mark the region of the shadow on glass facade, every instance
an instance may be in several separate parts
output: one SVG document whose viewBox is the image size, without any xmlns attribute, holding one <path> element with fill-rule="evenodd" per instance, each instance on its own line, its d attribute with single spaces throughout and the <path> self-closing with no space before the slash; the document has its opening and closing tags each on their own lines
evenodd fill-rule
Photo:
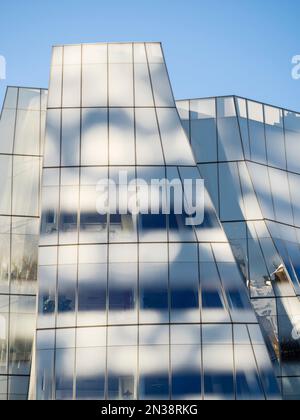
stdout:
<svg viewBox="0 0 300 420">
<path fill-rule="evenodd" d="M 200 173 L 177 112 L 160 44 L 100 44 L 54 47 L 48 103 L 42 191 L 42 210 L 39 265 L 39 288 L 36 353 L 36 398 L 44 400 L 89 399 L 103 400 L 166 399 L 278 399 L 280 395 L 268 353 L 240 271 L 210 199 L 207 194 L 204 222 L 201 226 L 186 226 L 182 216 L 174 214 L 98 214 L 96 206 L 96 183 L 103 178 L 118 179 L 119 172 L 125 169 L 132 180 L 143 179 L 200 179 Z"/>
<path fill-rule="evenodd" d="M 38 89 L 18 88 L 11 87 L 7 89 L 0 120 L 0 300 L 0 400 L 13 399 L 27 399 L 33 341 L 35 329 L 35 322 L 37 282 L 37 265 L 38 253 L 40 201 L 39 193 L 40 185 L 40 177 L 43 149 L 47 91 Z"/>
<path fill-rule="evenodd" d="M 177 105 L 185 130 L 190 140 L 199 169 L 204 179 L 230 243 L 237 262 L 246 282 L 250 296 L 271 354 L 276 374 L 280 381 L 284 398 L 289 399 L 300 398 L 299 378 L 300 374 L 300 350 L 299 331 L 300 309 L 299 297 L 300 225 L 299 215 L 300 203 L 299 187 L 300 183 L 300 162 L 298 158 L 300 134 L 300 115 L 293 112 L 237 97 L 221 97 L 187 101 L 179 101 Z"/>
</svg>

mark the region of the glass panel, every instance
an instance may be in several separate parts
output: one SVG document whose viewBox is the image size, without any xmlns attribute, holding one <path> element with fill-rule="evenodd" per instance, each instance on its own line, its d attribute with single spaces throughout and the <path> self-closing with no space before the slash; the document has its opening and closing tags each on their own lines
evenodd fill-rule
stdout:
<svg viewBox="0 0 300 420">
<path fill-rule="evenodd" d="M 133 94 L 134 90 L 133 83 L 133 64 L 126 64 L 122 63 L 115 64 L 109 63 L 109 107 L 134 107 L 134 99 Z"/>
<path fill-rule="evenodd" d="M 60 108 L 62 103 L 62 85 L 63 69 L 62 65 L 56 65 L 52 62 L 50 73 L 49 93 L 48 100 L 48 107 L 51 108 Z"/>
<path fill-rule="evenodd" d="M 135 149 L 134 126 L 134 114 L 133 109 L 125 109 L 117 108 L 115 109 L 110 109 L 109 114 L 109 147 L 110 165 L 135 165 Z M 120 76 L 120 77 L 122 81 L 122 76 Z"/>
<path fill-rule="evenodd" d="M 289 111 L 285 111 L 284 114 L 285 131 L 286 137 L 287 166 L 288 170 L 292 172 L 300 173 L 300 163 L 298 157 L 299 146 L 300 132 L 300 114 L 296 114 Z"/>
<path fill-rule="evenodd" d="M 286 163 L 285 142 L 283 126 L 283 117 L 282 110 L 268 106 L 265 106 L 264 109 L 265 114 L 266 134 L 267 147 L 268 165 L 278 167 L 286 170 Z"/>
<path fill-rule="evenodd" d="M 58 310 L 57 323 L 57 327 L 69 327 L 75 325 L 75 297 L 77 278 L 77 265 L 61 265 L 58 269 L 58 299 L 58 305 L 57 312 Z"/>
<path fill-rule="evenodd" d="M 183 129 L 176 109 L 167 109 L 162 108 L 157 110 L 158 119 L 159 123 L 164 154 L 166 162 L 166 165 L 189 165 L 194 166 L 195 164 L 194 158 L 192 153 L 191 148 L 185 133 Z"/>
<path fill-rule="evenodd" d="M 235 105 L 234 98 L 218 98 L 217 101 L 218 130 L 218 160 L 223 161 L 243 160 L 244 158 L 241 139 L 240 132 L 236 115 Z"/>
<path fill-rule="evenodd" d="M 78 348 L 76 352 L 76 399 L 81 400 L 104 400 L 105 384 L 106 356 L 106 348 Z"/>
<path fill-rule="evenodd" d="M 167 400 L 170 398 L 169 393 L 169 346 L 141 346 L 139 354 L 139 370 L 140 374 L 139 397 L 142 400 Z"/>
<path fill-rule="evenodd" d="M 108 100 L 107 73 L 107 64 L 84 64 L 82 67 L 82 107 L 95 107 L 99 106 L 106 107 Z"/>
<path fill-rule="evenodd" d="M 0 136 L 1 140 L 0 147 L 0 153 L 6 153 L 11 154 L 13 150 L 14 135 L 15 127 L 16 111 L 13 109 L 3 109 L 1 114 L 0 123 Z"/>
<path fill-rule="evenodd" d="M 268 219 L 275 220 L 274 210 L 272 198 L 270 182 L 269 177 L 268 168 L 265 166 L 254 164 L 255 163 L 246 162 L 248 168 L 250 173 L 256 194 L 257 194 L 262 211 L 264 217 Z"/>
<path fill-rule="evenodd" d="M 81 95 L 81 65 L 66 65 L 65 63 L 63 70 L 63 108 L 72 107 L 80 107 Z"/>
<path fill-rule="evenodd" d="M 55 396 L 56 400 L 73 400 L 73 391 L 74 371 L 75 353 L 75 349 L 70 348 L 68 349 L 57 349 L 55 353 L 55 382 L 56 394 Z"/>
<path fill-rule="evenodd" d="M 185 345 L 183 346 L 171 346 L 171 358 L 172 380 L 172 399 L 177 400 L 201 400 L 201 346 L 195 346 Z"/>
<path fill-rule="evenodd" d="M 32 348 L 34 335 L 35 319 L 35 297 L 17 296 L 12 296 L 10 299 L 10 335 L 9 372 L 15 375 L 29 375 L 31 367 Z"/>
<path fill-rule="evenodd" d="M 62 112 L 62 147 L 61 166 L 79 166 L 80 142 L 80 109 L 64 109 Z"/>
<path fill-rule="evenodd" d="M 107 264 L 79 264 L 78 283 L 78 305 L 77 324 L 80 326 L 87 326 L 96 324 L 100 325 L 106 325 L 106 301 L 107 279 Z"/>
<path fill-rule="evenodd" d="M 137 160 L 137 165 L 164 165 L 164 160 L 156 116 L 155 109 L 148 108 L 146 109 L 135 109 L 136 121 L 136 138 Z"/>
<path fill-rule="evenodd" d="M 54 109 L 52 110 L 47 110 L 46 133 L 44 153 L 44 167 L 51 167 L 60 166 L 60 152 L 61 122 L 61 110 Z"/>
<path fill-rule="evenodd" d="M 59 240 L 60 244 L 74 244 L 78 242 L 78 234 L 77 230 L 78 218 L 79 194 L 79 188 L 77 187 L 61 186 L 60 207 L 60 225 Z"/>
<path fill-rule="evenodd" d="M 174 107 L 175 105 L 172 91 L 167 71 L 165 64 L 154 63 L 150 63 L 149 65 L 152 83 L 153 91 L 155 102 L 156 107 Z"/>
<path fill-rule="evenodd" d="M 82 109 L 82 127 L 81 150 L 81 165 L 108 165 L 108 119 L 107 110 L 101 109 Z"/>
<path fill-rule="evenodd" d="M 225 164 L 219 164 L 219 172 L 220 194 L 220 213 L 222 221 L 234 221 L 243 220 L 245 211 L 244 209 L 239 176 L 238 168 L 236 163 L 231 163 Z"/>
<path fill-rule="evenodd" d="M 264 124 L 264 118 L 263 105 L 259 103 L 248 101 L 249 129 L 250 137 L 251 159 L 255 161 L 263 164 L 267 164 L 266 147 L 265 131 Z"/>
<path fill-rule="evenodd" d="M 38 311 L 38 328 L 53 328 L 55 325 L 55 309 L 56 305 L 55 302 L 56 286 L 57 270 L 56 266 L 39 266 L 39 288 Z"/>
<path fill-rule="evenodd" d="M 216 322 L 223 323 L 230 322 L 230 318 L 226 307 L 225 300 L 222 288 L 217 269 L 215 263 L 200 263 L 200 278 L 202 298 L 202 322 L 206 323 L 211 322 Z"/>
<path fill-rule="evenodd" d="M 40 178 L 40 158 L 14 156 L 13 165 L 13 207 L 12 211 L 15 215 L 34 216 L 39 216 L 39 200 Z"/>
<path fill-rule="evenodd" d="M 12 158 L 8 156 L 0 156 L 0 194 L 1 198 L 0 205 L 0 213 L 6 215 L 11 214 L 11 192 L 12 184 L 11 186 L 12 180 Z"/>
<path fill-rule="evenodd" d="M 108 347 L 108 399 L 113 400 L 132 400 L 136 399 L 137 369 L 137 347 Z"/>
<path fill-rule="evenodd" d="M 0 293 L 9 293 L 10 266 L 11 240 L 10 234 L 11 230 L 11 217 L 0 217 Z"/>
<path fill-rule="evenodd" d="M 146 62 L 144 63 L 139 63 L 135 62 L 134 68 L 135 86 L 135 107 L 154 107 L 154 103 L 153 98 L 151 83 L 148 66 Z"/>
<path fill-rule="evenodd" d="M 190 105 L 191 125 L 191 138 L 192 146 L 196 159 L 197 163 L 208 162 L 215 162 L 218 160 L 217 155 L 217 138 L 216 115 L 216 107 L 214 99 L 209 99 L 207 100 L 191 101 Z"/>
<path fill-rule="evenodd" d="M 269 171 L 273 196 L 275 211 L 276 219 L 277 221 L 291 225 L 293 224 L 293 217 L 291 204 L 290 199 L 290 193 L 288 181 L 287 174 L 286 172 L 280 171 L 269 167 Z"/>
</svg>

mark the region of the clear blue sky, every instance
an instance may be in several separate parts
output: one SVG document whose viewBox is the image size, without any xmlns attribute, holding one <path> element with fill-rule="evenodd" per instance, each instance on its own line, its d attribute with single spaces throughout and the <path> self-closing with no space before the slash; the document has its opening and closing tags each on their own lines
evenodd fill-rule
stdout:
<svg viewBox="0 0 300 420">
<path fill-rule="evenodd" d="M 162 41 L 176 98 L 182 98 L 232 94 L 242 95 L 300 111 L 300 81 L 293 80 L 291 76 L 291 60 L 294 55 L 300 55 L 300 0 L 79 0 L 1 0 L 0 13 L 0 55 L 5 55 L 7 62 L 7 81 L 0 81 L 0 104 L 7 84 L 43 87 L 47 87 L 49 74 L 50 48 L 53 44 L 107 41 Z"/>
</svg>

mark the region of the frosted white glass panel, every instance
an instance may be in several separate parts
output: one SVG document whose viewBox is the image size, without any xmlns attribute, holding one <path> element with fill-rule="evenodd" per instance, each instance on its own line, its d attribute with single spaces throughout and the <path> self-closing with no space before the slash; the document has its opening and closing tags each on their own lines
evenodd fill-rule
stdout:
<svg viewBox="0 0 300 420">
<path fill-rule="evenodd" d="M 40 177 L 40 158 L 30 157 L 27 158 L 15 156 L 13 163 L 13 206 L 12 210 L 15 215 L 39 216 L 39 199 Z"/>
<path fill-rule="evenodd" d="M 140 107 L 138 106 L 145 107 L 153 107 L 154 103 L 151 84 L 148 66 L 147 63 L 143 64 L 144 63 L 135 63 L 134 67 L 135 87 L 135 106 Z"/>
<path fill-rule="evenodd" d="M 109 313 L 108 320 L 109 324 L 116 325 L 137 324 L 137 263 L 127 263 L 121 264 L 111 263 L 109 267 Z"/>
<path fill-rule="evenodd" d="M 288 182 L 287 173 L 273 168 L 269 168 L 270 179 L 271 181 L 271 185 L 275 210 L 276 219 L 277 221 L 291 225 L 293 224 L 293 217 L 290 196 L 289 186 Z"/>
<path fill-rule="evenodd" d="M 109 149 L 110 165 L 135 165 L 135 150 L 134 127 L 134 113 L 133 109 L 125 109 L 119 108 L 117 109 L 110 109 L 109 114 L 109 121 L 110 125 L 109 132 Z"/>
<path fill-rule="evenodd" d="M 67 45 L 69 46 L 64 46 L 64 65 L 80 65 L 81 63 L 81 46 L 79 45 Z"/>
<path fill-rule="evenodd" d="M 200 400 L 202 396 L 201 393 L 201 368 L 202 356 L 201 347 L 198 345 L 194 346 L 187 345 L 183 346 L 171 346 L 171 361 L 172 383 L 172 400 Z"/>
<path fill-rule="evenodd" d="M 161 45 L 160 43 L 147 43 L 146 46 L 147 54 L 149 63 L 164 63 L 164 59 L 162 50 Z"/>
<path fill-rule="evenodd" d="M 18 110 L 17 116 L 16 133 L 14 149 L 14 153 L 18 154 L 29 155 L 40 155 L 40 111 L 34 111 Z"/>
<path fill-rule="evenodd" d="M 175 108 L 171 109 L 157 109 L 158 118 L 160 129 L 163 147 L 166 163 L 168 165 L 189 165 L 194 166 L 195 164 L 194 158 L 192 153 L 191 148 L 185 133 L 183 129 L 176 109 Z"/>
<path fill-rule="evenodd" d="M 16 112 L 15 110 L 11 109 L 3 109 L 1 116 L 0 123 L 0 136 L 1 140 L 0 145 L 0 153 L 6 153 L 11 154 L 13 150 L 13 146 L 15 126 Z"/>
<path fill-rule="evenodd" d="M 61 107 L 62 101 L 62 85 L 63 69 L 62 65 L 52 65 L 51 69 L 50 78 L 49 90 L 48 99 L 48 108 L 56 108 Z"/>
<path fill-rule="evenodd" d="M 174 107 L 175 104 L 171 87 L 165 64 L 149 64 L 154 96 L 156 107 Z"/>
<path fill-rule="evenodd" d="M 291 195 L 292 204 L 294 213 L 294 221 L 295 225 L 300 226 L 300 187 L 299 189 L 300 181 L 300 176 L 299 176 L 295 174 L 289 174 L 288 176 L 289 180 Z"/>
<path fill-rule="evenodd" d="M 287 166 L 288 170 L 293 172 L 300 173 L 300 162 L 298 156 L 299 150 L 300 136 L 300 132 L 295 132 L 290 130 L 286 130 L 286 144 L 287 162 Z"/>
<path fill-rule="evenodd" d="M 12 166 L 12 158 L 9 156 L 0 156 L 0 198 L 1 196 L 0 205 L 0 213 L 9 215 L 11 213 L 11 188 Z"/>
<path fill-rule="evenodd" d="M 84 65 L 87 64 L 106 64 L 108 56 L 107 55 L 107 44 L 87 44 L 82 46 L 82 61 Z"/>
<path fill-rule="evenodd" d="M 285 142 L 283 126 L 283 117 L 282 110 L 268 106 L 264 106 L 265 115 L 267 152 L 268 161 L 268 165 L 286 169 L 286 163 Z"/>
<path fill-rule="evenodd" d="M 141 346 L 139 354 L 139 371 L 140 375 L 139 394 L 139 398 L 142 400 L 169 400 L 169 346 Z"/>
<path fill-rule="evenodd" d="M 106 348 L 79 348 L 76 352 L 76 400 L 95 400 L 99 401 L 104 399 L 105 385 L 106 355 Z"/>
<path fill-rule="evenodd" d="M 60 148 L 61 126 L 61 110 L 48 110 L 47 114 L 46 131 L 45 145 L 44 152 L 44 167 L 51 167 L 60 166 Z"/>
<path fill-rule="evenodd" d="M 161 142 L 158 127 L 156 115 L 154 108 L 150 108 L 146 109 L 135 109 L 136 121 L 136 141 L 137 161 L 137 165 L 164 165 L 164 161 Z"/>
<path fill-rule="evenodd" d="M 246 218 L 249 220 L 258 219 L 262 219 L 262 214 L 253 186 L 249 172 L 245 162 L 240 162 L 238 165 L 241 185 L 244 205 Z"/>
<path fill-rule="evenodd" d="M 60 244 L 74 244 L 78 242 L 78 234 L 77 230 L 78 218 L 79 194 L 79 187 L 61 187 L 60 200 L 60 225 L 59 240 Z"/>
<path fill-rule="evenodd" d="M 82 129 L 81 152 L 81 164 L 89 166 L 94 165 L 108 165 L 108 120 L 107 109 L 82 109 Z"/>
<path fill-rule="evenodd" d="M 234 388 L 233 369 L 234 371 L 233 360 L 233 347 L 229 345 L 203 345 L 204 385 L 205 400 L 235 400 Z M 221 351 L 222 357 L 219 356 Z"/>
<path fill-rule="evenodd" d="M 108 400 L 131 400 L 136 399 L 137 369 L 137 347 L 109 347 L 107 351 L 107 364 L 108 386 Z"/>
<path fill-rule="evenodd" d="M 108 44 L 109 63 L 132 63 L 133 59 L 133 53 L 132 44 L 118 43 L 114 44 Z"/>
<path fill-rule="evenodd" d="M 64 109 L 62 112 L 62 147 L 61 166 L 79 166 L 80 139 L 80 109 Z"/>
<path fill-rule="evenodd" d="M 133 86 L 133 64 L 109 64 L 109 107 L 133 107 L 134 103 Z"/>
<path fill-rule="evenodd" d="M 80 107 L 81 103 L 81 65 L 64 65 L 63 74 L 63 107 Z"/>
<path fill-rule="evenodd" d="M 141 44 L 136 43 L 133 45 L 134 51 L 134 62 L 136 63 L 140 63 L 147 64 L 147 59 L 145 45 L 144 43 L 139 43 Z"/>
<path fill-rule="evenodd" d="M 4 109 L 16 109 L 17 105 L 18 93 L 18 88 L 8 87 L 7 90 L 4 103 Z"/>
<path fill-rule="evenodd" d="M 18 109 L 39 111 L 41 107 L 41 91 L 38 89 L 19 88 L 18 107 Z"/>
<path fill-rule="evenodd" d="M 52 60 L 51 64 L 54 65 L 62 65 L 63 63 L 63 47 L 61 46 L 57 46 L 52 48 Z"/>
<path fill-rule="evenodd" d="M 273 220 L 275 220 L 274 208 L 273 207 L 271 188 L 269 179 L 268 168 L 264 166 L 255 164 L 250 162 L 246 162 L 254 187 L 255 191 L 258 197 L 259 201 L 264 217 Z"/>
<path fill-rule="evenodd" d="M 82 68 L 82 106 L 85 107 L 106 107 L 108 99 L 107 82 L 107 64 L 85 64 Z"/>
</svg>

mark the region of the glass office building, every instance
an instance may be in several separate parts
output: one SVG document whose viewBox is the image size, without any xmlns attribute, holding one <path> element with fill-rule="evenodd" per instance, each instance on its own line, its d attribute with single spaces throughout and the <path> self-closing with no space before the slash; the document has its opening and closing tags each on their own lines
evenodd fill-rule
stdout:
<svg viewBox="0 0 300 420">
<path fill-rule="evenodd" d="M 178 102 L 178 107 L 185 130 L 190 140 L 200 172 L 204 178 L 219 217 L 226 232 L 247 287 L 273 360 L 274 369 L 281 385 L 284 398 L 290 399 L 300 398 L 300 339 L 299 335 L 300 305 L 299 299 L 300 289 L 299 280 L 300 246 L 300 162 L 299 158 L 300 124 L 300 114 L 238 97 L 221 97 Z"/>
<path fill-rule="evenodd" d="M 298 288 L 297 173 L 297 131 L 298 115 L 243 99 L 230 97 L 175 102 L 161 46 L 158 42 L 58 46 L 53 48 L 48 99 L 44 90 L 8 88 L 0 125 L 1 212 L 0 221 L 1 277 L 0 362 L 1 399 L 70 400 L 74 399 L 115 400 L 254 399 L 267 400 L 300 397 L 297 387 L 298 377 Z M 154 208 L 139 181 L 163 180 L 176 181 L 176 191 L 181 193 L 182 204 L 186 203 L 185 180 L 198 181 L 203 178 L 206 186 L 203 224 L 187 225 L 187 213 L 176 213 L 175 198 L 171 195 L 170 211 L 165 215 L 163 209 L 168 187 L 162 183 L 154 192 Z M 139 199 L 139 211 L 126 210 L 125 173 Z M 100 182 L 107 179 L 117 184 L 119 195 L 115 198 L 112 183 L 108 183 L 107 208 L 99 200 Z"/>
<path fill-rule="evenodd" d="M 40 201 L 39 195 L 41 166 L 42 162 L 47 91 L 38 89 L 8 88 L 4 102 L 0 122 L 0 302 L 0 400 L 13 399 L 27 399 L 33 341 L 35 333 L 37 277 Z"/>
</svg>

